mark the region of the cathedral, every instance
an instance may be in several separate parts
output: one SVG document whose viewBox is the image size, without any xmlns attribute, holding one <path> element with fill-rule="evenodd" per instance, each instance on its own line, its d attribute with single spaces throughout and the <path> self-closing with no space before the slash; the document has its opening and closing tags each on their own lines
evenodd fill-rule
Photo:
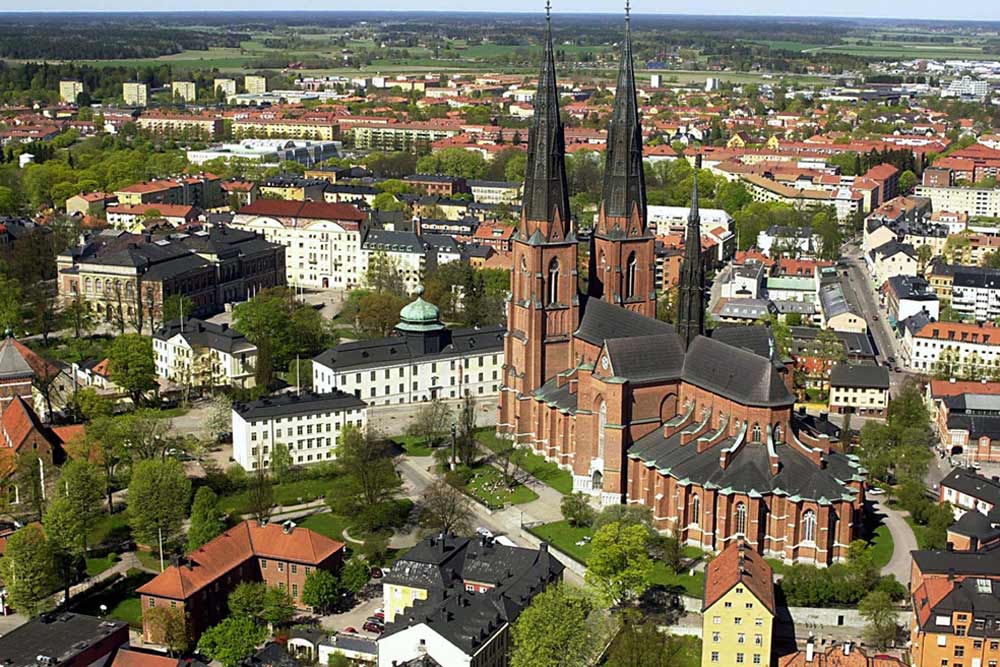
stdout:
<svg viewBox="0 0 1000 667">
<path fill-rule="evenodd" d="M 810 427 L 807 419 L 795 412 L 790 370 L 775 352 L 769 329 L 762 326 L 705 328 L 705 290 L 700 239 L 697 181 L 693 189 L 675 326 L 656 319 L 654 236 L 647 224 L 642 137 L 627 16 L 613 112 L 608 129 L 602 199 L 590 241 L 587 291 L 581 294 L 577 249 L 580 242 L 571 219 L 564 157 L 565 149 L 551 34 L 551 18 L 547 17 L 543 58 L 530 131 L 521 218 L 513 242 L 512 274 L 497 432 L 572 471 L 575 490 L 596 496 L 602 505 L 625 503 L 649 506 L 658 528 L 685 543 L 716 553 L 737 539 L 768 557 L 823 566 L 846 559 L 849 543 L 858 535 L 863 516 L 864 471 L 854 459 L 835 450 L 827 436 Z"/>
</svg>

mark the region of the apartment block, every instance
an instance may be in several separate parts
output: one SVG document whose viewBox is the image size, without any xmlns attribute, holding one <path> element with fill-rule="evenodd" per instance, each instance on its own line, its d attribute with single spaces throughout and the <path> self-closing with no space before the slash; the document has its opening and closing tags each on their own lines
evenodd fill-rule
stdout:
<svg viewBox="0 0 1000 667">
<path fill-rule="evenodd" d="M 149 93 L 147 84 L 136 82 L 125 82 L 123 85 L 123 98 L 125 106 L 143 107 L 148 106 L 148 97 Z"/>
</svg>

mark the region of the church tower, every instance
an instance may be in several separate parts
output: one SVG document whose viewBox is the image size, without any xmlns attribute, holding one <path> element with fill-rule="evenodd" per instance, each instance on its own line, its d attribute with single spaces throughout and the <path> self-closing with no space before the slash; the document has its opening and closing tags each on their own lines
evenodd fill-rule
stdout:
<svg viewBox="0 0 1000 667">
<path fill-rule="evenodd" d="M 643 167 L 643 140 L 636 94 L 631 43 L 629 7 L 626 3 L 626 25 L 622 44 L 614 107 L 608 130 L 603 192 L 592 244 L 588 289 L 589 295 L 650 317 L 656 316 L 655 255 L 655 240 L 647 225 L 646 195 Z"/>
<path fill-rule="evenodd" d="M 691 205 L 685 239 L 685 254 L 682 265 L 679 286 L 676 328 L 687 348 L 695 337 L 705 333 L 704 310 L 704 270 L 701 245 L 701 236 L 697 176 L 701 163 L 700 155 L 696 158 Z"/>
<path fill-rule="evenodd" d="M 511 283 L 500 411 L 500 429 L 513 436 L 530 431 L 528 423 L 532 392 L 558 373 L 572 367 L 572 335 L 579 323 L 579 304 L 576 236 L 571 222 L 565 164 L 565 142 L 555 72 L 550 10 L 547 4 L 543 58 L 529 134 L 521 219 L 513 239 Z"/>
</svg>

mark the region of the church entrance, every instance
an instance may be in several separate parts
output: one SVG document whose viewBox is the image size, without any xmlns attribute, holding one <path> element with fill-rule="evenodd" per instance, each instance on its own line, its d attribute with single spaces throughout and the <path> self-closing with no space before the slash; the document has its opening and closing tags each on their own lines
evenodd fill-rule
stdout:
<svg viewBox="0 0 1000 667">
<path fill-rule="evenodd" d="M 593 472 L 592 479 L 592 489 L 596 491 L 600 491 L 603 487 L 603 477 L 602 472 L 598 470 Z"/>
</svg>

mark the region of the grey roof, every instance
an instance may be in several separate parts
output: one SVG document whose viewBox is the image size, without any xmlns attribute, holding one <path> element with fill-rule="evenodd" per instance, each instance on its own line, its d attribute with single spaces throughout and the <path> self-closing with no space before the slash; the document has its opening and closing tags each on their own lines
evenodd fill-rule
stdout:
<svg viewBox="0 0 1000 667">
<path fill-rule="evenodd" d="M 773 299 L 772 303 L 779 314 L 797 313 L 804 315 L 813 315 L 818 311 L 815 303 L 807 301 L 785 300 Z"/>
<path fill-rule="evenodd" d="M 578 393 L 571 390 L 570 384 L 567 382 L 563 386 L 559 386 L 556 377 L 543 384 L 540 388 L 535 391 L 535 397 L 545 402 L 553 405 L 564 411 L 575 412 L 578 406 Z"/>
<path fill-rule="evenodd" d="M 505 328 L 502 324 L 489 327 L 456 329 L 444 329 L 442 333 L 446 339 L 446 343 L 438 353 L 428 353 L 417 347 L 411 347 L 406 336 L 396 336 L 380 339 L 342 343 L 314 357 L 314 361 L 334 370 L 359 369 L 417 361 L 432 361 L 436 359 L 446 359 L 473 353 L 497 353 L 502 351 Z"/>
<path fill-rule="evenodd" d="M 583 304 L 584 312 L 577 330 L 574 335 L 588 342 L 600 346 L 608 339 L 655 335 L 673 332 L 674 328 L 669 324 L 608 303 L 598 298 L 587 298 Z"/>
<path fill-rule="evenodd" d="M 34 371 L 21 354 L 13 343 L 13 339 L 9 336 L 0 341 L 0 378 L 5 379 L 34 377 Z"/>
<path fill-rule="evenodd" d="M 685 381 L 717 394 L 746 405 L 763 406 L 778 406 L 793 405 L 794 399 L 783 380 L 783 368 L 779 368 L 767 357 L 760 356 L 748 350 L 734 347 L 723 342 L 699 335 L 692 341 L 685 356 L 682 377 Z"/>
<path fill-rule="evenodd" d="M 739 325 L 721 324 L 711 331 L 711 335 L 713 339 L 731 346 L 751 351 L 759 356 L 770 358 L 774 355 L 773 339 L 767 326 L 761 325 Z"/>
<path fill-rule="evenodd" d="M 896 275 L 888 277 L 889 288 L 896 294 L 899 299 L 916 300 L 937 300 L 937 295 L 929 289 L 927 280 L 920 276 Z"/>
<path fill-rule="evenodd" d="M 727 300 L 718 311 L 718 315 L 722 317 L 738 319 L 756 320 L 765 317 L 776 310 L 772 302 L 766 299 L 738 298 Z"/>
<path fill-rule="evenodd" d="M 1000 396 L 991 394 L 964 393 L 946 397 L 944 401 L 950 412 L 973 414 L 1000 414 Z"/>
<path fill-rule="evenodd" d="M 15 628 L 0 638 L 0 663 L 10 667 L 38 667 L 37 656 L 47 656 L 53 658 L 56 664 L 71 664 L 96 645 L 106 641 L 109 635 L 127 626 L 123 622 L 72 613 L 56 614 L 46 614 Z M 88 664 L 99 657 L 95 650 L 95 655 L 84 661 Z M 113 651 L 113 645 L 109 645 L 103 656 Z M 128 641 L 127 632 L 124 638 Z"/>
<path fill-rule="evenodd" d="M 783 225 L 770 225 L 766 231 L 766 235 L 773 238 L 787 238 L 810 239 L 813 235 L 813 231 L 810 225 L 800 227 Z"/>
<path fill-rule="evenodd" d="M 368 404 L 351 394 L 337 391 L 318 394 L 312 392 L 294 393 L 286 393 L 263 398 L 247 403 L 235 403 L 232 409 L 245 420 L 249 420 L 296 415 L 362 409 Z"/>
<path fill-rule="evenodd" d="M 974 621 L 967 628 L 967 636 L 996 638 L 1000 633 L 1000 581 L 989 578 L 969 578 L 954 581 L 951 591 L 935 604 L 928 614 L 916 614 L 917 622 L 923 619 L 921 627 L 925 632 L 950 634 L 955 632 L 951 622 L 955 612 L 972 613 Z M 915 606 L 926 606 L 928 602 L 927 598 L 913 602 Z M 938 625 L 938 617 L 947 617 L 947 623 Z M 985 622 L 981 626 L 976 623 L 977 619 Z"/>
<path fill-rule="evenodd" d="M 424 244 L 419 236 L 412 232 L 395 231 L 380 229 L 370 229 L 363 242 L 363 247 L 367 249 L 423 254 L 425 250 Z"/>
<path fill-rule="evenodd" d="M 946 426 L 950 430 L 963 430 L 968 432 L 970 441 L 974 441 L 985 436 L 992 440 L 1000 440 L 1000 415 L 965 414 L 957 413 L 949 413 Z"/>
<path fill-rule="evenodd" d="M 842 286 L 839 282 L 826 284 L 822 286 L 819 291 L 819 296 L 821 308 L 825 319 L 829 319 L 838 315 L 852 312 L 844 294 Z"/>
<path fill-rule="evenodd" d="M 987 576 L 995 576 L 1000 570 L 1000 548 L 987 551 L 970 552 L 941 550 L 917 550 L 911 551 L 911 557 L 923 574 L 945 574 L 952 572 L 968 576 L 982 575 Z"/>
<path fill-rule="evenodd" d="M 911 258 L 916 259 L 917 255 L 912 245 L 905 243 L 901 243 L 896 240 L 891 240 L 886 243 L 872 250 L 873 256 L 876 254 L 888 257 L 901 253 L 905 254 Z"/>
<path fill-rule="evenodd" d="M 255 350 L 255 346 L 248 341 L 243 334 L 225 324 L 217 324 L 191 317 L 186 318 L 183 322 L 179 319 L 168 322 L 154 332 L 153 338 L 166 341 L 180 334 L 191 345 L 204 346 L 230 354 Z"/>
<path fill-rule="evenodd" d="M 685 352 L 680 337 L 675 333 L 671 332 L 653 336 L 642 336 L 612 339 L 607 340 L 605 344 L 610 361 L 610 366 L 615 376 L 627 378 L 634 383 L 677 379 L 681 375 L 685 361 Z"/>
<path fill-rule="evenodd" d="M 961 288 L 965 287 L 987 289 L 1000 289 L 1000 270 L 996 270 L 979 267 L 963 267 L 955 269 L 953 279 L 953 287 Z"/>
<path fill-rule="evenodd" d="M 838 363 L 830 370 L 830 386 L 858 388 L 879 389 L 889 390 L 889 373 L 887 368 L 872 364 L 852 364 Z"/>
<path fill-rule="evenodd" d="M 333 636 L 328 640 L 322 643 L 326 645 L 341 649 L 345 651 L 349 651 L 371 655 L 377 655 L 377 642 L 361 637 L 338 634 Z"/>
<path fill-rule="evenodd" d="M 481 187 L 504 188 L 515 188 L 520 186 L 520 182 L 508 181 L 495 181 L 489 180 L 473 179 L 466 182 L 471 187 Z"/>
<path fill-rule="evenodd" d="M 898 326 L 905 330 L 909 331 L 912 335 L 917 333 L 928 324 L 933 321 L 929 314 L 926 310 L 922 310 L 899 322 Z"/>
<path fill-rule="evenodd" d="M 954 523 L 948 527 L 948 532 L 976 538 L 980 544 L 990 542 L 1000 537 L 1000 507 L 986 515 L 974 510 L 967 511 Z"/>
<path fill-rule="evenodd" d="M 941 486 L 951 488 L 975 498 L 986 502 L 1000 509 L 1000 481 L 988 478 L 978 474 L 973 470 L 967 470 L 963 468 L 955 468 L 940 482 Z"/>
<path fill-rule="evenodd" d="M 824 455 L 826 467 L 818 466 L 794 445 L 779 443 L 773 444 L 779 463 L 778 474 L 771 474 L 768 447 L 765 443 L 744 442 L 738 449 L 727 467 L 720 466 L 720 455 L 723 450 L 731 448 L 738 440 L 734 437 L 727 438 L 699 453 L 696 441 L 681 446 L 681 432 L 664 438 L 664 428 L 658 428 L 631 445 L 628 454 L 630 458 L 637 459 L 678 480 L 686 480 L 706 488 L 716 488 L 735 493 L 779 494 L 817 500 L 837 501 L 848 495 L 856 494 L 847 483 L 861 474 L 857 465 L 842 454 L 832 451 Z"/>
</svg>

